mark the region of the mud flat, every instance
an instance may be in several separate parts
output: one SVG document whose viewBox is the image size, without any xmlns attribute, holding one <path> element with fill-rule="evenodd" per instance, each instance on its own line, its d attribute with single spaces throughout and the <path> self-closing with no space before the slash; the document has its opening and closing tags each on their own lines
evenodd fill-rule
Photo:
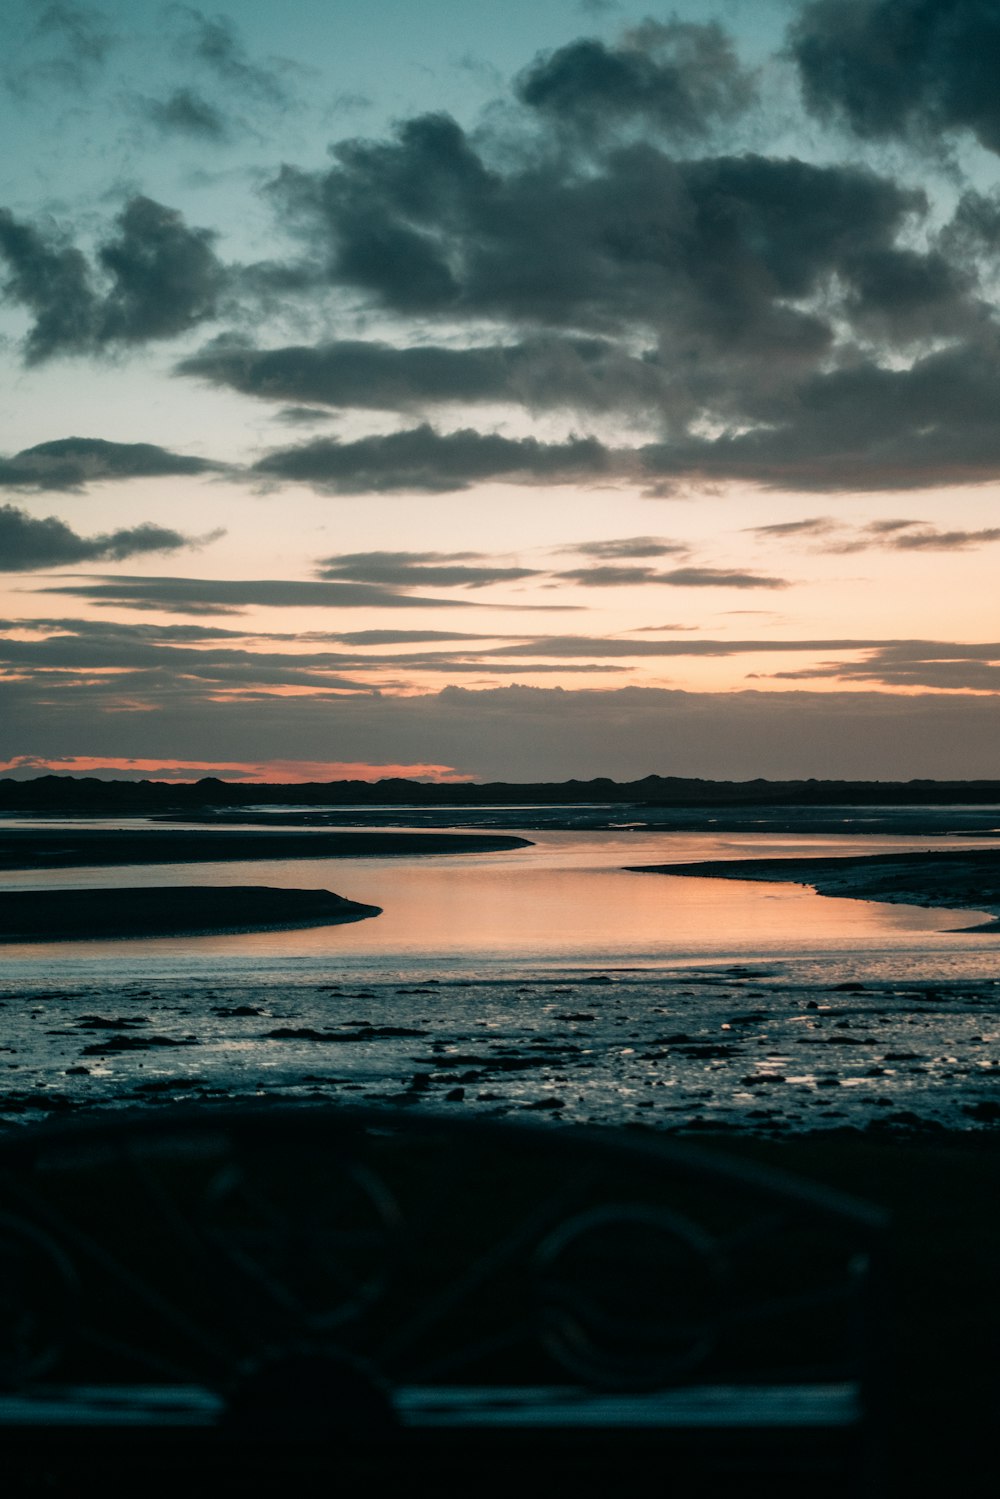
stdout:
<svg viewBox="0 0 1000 1499">
<path fill-rule="evenodd" d="M 530 846 L 529 839 L 480 833 L 320 832 L 280 832 L 256 833 L 45 828 L 5 830 L 0 836 L 0 869 L 6 870 L 260 860 L 318 858 L 388 857 L 498 852 Z"/>
<path fill-rule="evenodd" d="M 991 912 L 993 921 L 962 930 L 1000 931 L 1000 849 L 930 851 L 898 854 L 837 857 L 743 859 L 629 867 L 633 872 L 810 885 L 819 895 L 912 905 Z"/>
<path fill-rule="evenodd" d="M 335 924 L 360 920 L 380 914 L 380 907 L 352 901 L 327 891 L 260 887 L 168 887 L 0 892 L 0 943 L 184 935 Z"/>
</svg>

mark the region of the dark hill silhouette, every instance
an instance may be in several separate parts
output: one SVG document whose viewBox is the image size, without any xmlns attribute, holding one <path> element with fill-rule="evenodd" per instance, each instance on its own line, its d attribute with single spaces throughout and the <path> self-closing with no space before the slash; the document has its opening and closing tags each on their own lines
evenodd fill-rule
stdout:
<svg viewBox="0 0 1000 1499">
<path fill-rule="evenodd" d="M 247 806 L 295 805 L 308 807 L 369 806 L 461 807 L 488 804 L 503 806 L 550 804 L 623 804 L 685 808 L 753 806 L 765 807 L 987 805 L 1000 803 L 1000 780 L 942 781 L 923 779 L 904 782 L 804 780 L 713 781 L 651 774 L 637 781 L 617 782 L 606 777 L 550 783 L 426 783 L 392 777 L 374 782 L 350 780 L 300 784 L 229 782 L 211 776 L 191 783 L 117 780 L 46 775 L 28 780 L 0 779 L 0 811 L 34 813 L 166 814 L 184 812 L 198 813 Z"/>
</svg>

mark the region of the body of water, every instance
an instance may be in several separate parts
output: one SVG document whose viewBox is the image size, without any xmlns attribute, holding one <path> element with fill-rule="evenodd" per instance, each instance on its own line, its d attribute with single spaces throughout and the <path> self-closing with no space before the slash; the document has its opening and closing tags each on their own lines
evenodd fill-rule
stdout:
<svg viewBox="0 0 1000 1499">
<path fill-rule="evenodd" d="M 975 914 L 817 896 L 808 887 L 669 877 L 634 872 L 625 866 L 715 859 L 877 853 L 927 848 L 928 840 L 913 837 L 526 830 L 532 846 L 504 852 L 407 858 L 309 859 L 89 868 L 0 873 L 0 889 L 199 885 L 266 886 L 327 890 L 383 909 L 378 918 L 343 926 L 169 939 L 33 944 L 4 949 L 6 971 L 47 969 L 61 976 L 127 962 L 132 971 L 149 973 L 176 968 L 262 972 L 336 967 L 360 976 L 441 968 L 449 972 L 546 967 L 660 965 L 718 960 L 884 957 L 887 953 L 932 965 L 996 958 L 996 939 L 955 930 L 975 923 Z M 963 839 L 936 838 L 933 847 L 961 847 Z"/>
<path fill-rule="evenodd" d="M 820 897 L 806 887 L 635 873 L 625 866 L 711 859 L 877 853 L 968 845 L 961 837 L 679 832 L 577 829 L 526 829 L 533 846 L 505 852 L 408 858 L 306 859 L 0 873 L 0 889 L 198 885 L 317 887 L 384 908 L 377 918 L 340 926 L 171 939 L 31 944 L 1 950 L 0 1119 L 27 1121 L 52 1108 L 119 1107 L 229 1098 L 317 1099 L 471 1109 L 501 1115 L 539 1108 L 566 1120 L 792 1131 L 849 1124 L 860 1128 L 965 1127 L 992 1118 L 1000 1060 L 996 935 L 958 930 L 975 923 L 978 913 Z"/>
</svg>

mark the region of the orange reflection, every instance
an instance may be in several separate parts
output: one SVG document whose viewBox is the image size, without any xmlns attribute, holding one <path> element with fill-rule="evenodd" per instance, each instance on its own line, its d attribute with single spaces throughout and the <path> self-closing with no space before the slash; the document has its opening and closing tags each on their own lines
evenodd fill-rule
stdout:
<svg viewBox="0 0 1000 1499">
<path fill-rule="evenodd" d="M 293 957 L 385 963 L 413 958 L 451 961 L 587 963 L 597 967 L 668 963 L 694 959 L 794 957 L 913 949 L 962 951 L 962 944 L 983 944 L 984 938 L 955 932 L 973 922 L 976 914 L 819 896 L 804 886 L 634 873 L 620 867 L 627 861 L 661 861 L 684 850 L 706 857 L 727 847 L 724 839 L 707 835 L 655 835 L 647 840 L 531 831 L 534 847 L 502 853 L 410 859 L 320 859 L 130 867 L 126 874 L 129 885 L 260 885 L 324 889 L 384 908 L 379 918 L 343 926 L 140 943 L 143 951 L 233 954 L 279 960 Z M 104 869 L 20 873 L 0 878 L 4 885 L 113 886 L 122 881 L 122 870 Z"/>
</svg>

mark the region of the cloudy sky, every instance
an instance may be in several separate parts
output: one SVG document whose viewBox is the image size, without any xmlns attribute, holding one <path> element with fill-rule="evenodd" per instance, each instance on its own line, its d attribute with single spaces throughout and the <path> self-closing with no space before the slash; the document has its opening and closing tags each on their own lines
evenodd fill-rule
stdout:
<svg viewBox="0 0 1000 1499">
<path fill-rule="evenodd" d="M 1000 509 L 1000 9 L 995 0 L 685 0 L 667 9 L 610 0 L 248 0 L 218 11 L 156 0 L 6 0 L 0 25 L 0 661 L 0 771 L 302 779 L 383 775 L 531 779 L 613 775 L 960 777 L 1000 775 Z"/>
</svg>

